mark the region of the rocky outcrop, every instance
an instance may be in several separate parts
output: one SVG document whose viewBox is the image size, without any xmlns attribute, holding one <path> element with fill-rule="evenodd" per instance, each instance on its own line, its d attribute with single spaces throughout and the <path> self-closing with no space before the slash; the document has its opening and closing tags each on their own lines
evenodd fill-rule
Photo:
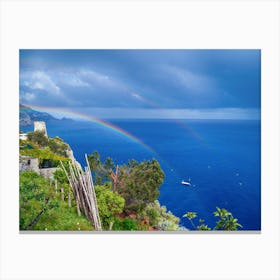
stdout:
<svg viewBox="0 0 280 280">
<path fill-rule="evenodd" d="M 51 167 L 51 165 L 47 165 L 43 167 L 42 165 L 39 165 L 39 159 L 34 157 L 20 155 L 19 162 L 19 170 L 20 172 L 27 171 L 34 171 L 46 178 L 48 178 L 52 179 L 55 171 L 61 167 Z M 77 168 L 81 170 L 82 168 L 80 164 L 75 158 L 72 150 L 70 146 L 61 139 L 58 137 L 54 137 L 56 138 L 49 138 L 53 140 L 57 139 L 56 140 L 56 146 L 57 144 L 56 149 L 57 149 L 56 153 L 68 157 L 71 161 Z M 43 131 L 46 137 L 48 137 L 47 135 L 47 131 L 46 124 L 44 121 L 34 121 L 34 131 Z M 27 139 L 27 134 L 20 134 L 20 139 L 25 140 Z M 62 150 L 59 149 L 60 146 Z M 28 107 L 24 107 L 25 109 Z"/>
<path fill-rule="evenodd" d="M 35 120 L 36 121 L 43 121 L 54 120 L 58 120 L 46 112 L 42 112 L 36 111 L 29 107 L 20 104 L 20 126 L 28 126 L 33 124 Z"/>
<path fill-rule="evenodd" d="M 79 169 L 83 169 L 82 168 L 80 164 L 75 158 L 72 150 L 71 149 L 67 149 L 66 152 L 67 157 L 70 159 L 71 159 L 72 163 Z"/>
</svg>

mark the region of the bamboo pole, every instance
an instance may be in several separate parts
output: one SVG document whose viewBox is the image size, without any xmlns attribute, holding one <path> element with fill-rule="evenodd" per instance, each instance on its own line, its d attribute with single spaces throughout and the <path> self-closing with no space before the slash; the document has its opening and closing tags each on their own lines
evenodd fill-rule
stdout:
<svg viewBox="0 0 280 280">
<path fill-rule="evenodd" d="M 72 180 L 73 180 L 73 183 L 69 185 L 73 186 L 72 187 L 73 193 L 75 197 L 76 201 L 76 204 L 78 216 L 81 216 L 81 202 L 80 198 L 79 191 L 77 188 L 77 182 L 74 172 L 72 168 L 72 166 L 69 161 L 69 168 Z"/>
<path fill-rule="evenodd" d="M 89 172 L 87 167 L 86 166 L 86 171 L 84 175 L 84 179 L 86 183 L 88 195 L 89 197 L 91 209 L 94 219 L 94 223 L 96 228 L 99 228 L 98 220 L 97 215 L 97 213 L 93 197 L 93 194 L 90 182 L 89 176 Z"/>
<path fill-rule="evenodd" d="M 90 183 L 89 187 L 90 186 L 93 196 L 94 206 L 96 215 L 97 223 L 97 230 L 102 230 L 102 227 L 99 214 L 97 202 L 96 196 L 94 188 L 94 184 L 93 183 L 91 171 L 88 159 L 87 154 L 85 154 L 86 161 L 88 169 L 88 174 Z"/>
<path fill-rule="evenodd" d="M 72 191 L 68 190 L 68 203 L 69 209 L 71 206 L 71 192 Z"/>
<path fill-rule="evenodd" d="M 62 165 L 62 161 L 60 161 L 60 163 L 65 174 L 71 187 L 76 200 L 76 204 L 78 216 L 82 216 L 81 215 L 80 207 L 79 198 L 75 192 L 75 186 L 67 172 L 63 164 Z"/>
<path fill-rule="evenodd" d="M 72 165 L 69 161 L 69 175 L 65 168 L 61 162 L 62 167 L 66 175 L 72 190 L 74 196 L 76 200 L 77 208 L 78 215 L 81 215 L 81 211 L 82 209 L 86 217 L 92 224 L 96 230 L 102 230 L 98 209 L 96 196 L 93 183 L 91 172 L 88 160 L 87 155 L 86 156 L 87 166 L 84 171 L 74 162 Z M 71 208 L 71 194 L 69 189 L 68 196 L 68 204 Z M 64 199 L 64 190 L 65 189 L 61 188 L 61 193 L 63 201 Z"/>
<path fill-rule="evenodd" d="M 83 197 L 85 198 L 84 203 L 85 207 L 84 207 L 87 212 L 89 211 L 87 210 L 91 210 L 89 199 L 89 198 L 86 191 L 83 179 L 83 176 L 80 174 L 79 178 L 82 192 L 83 192 Z M 94 217 L 92 217 L 92 213 L 88 213 L 88 215 L 92 218 Z M 91 220 L 93 221 L 93 222 L 95 226 L 94 219 Z"/>
</svg>

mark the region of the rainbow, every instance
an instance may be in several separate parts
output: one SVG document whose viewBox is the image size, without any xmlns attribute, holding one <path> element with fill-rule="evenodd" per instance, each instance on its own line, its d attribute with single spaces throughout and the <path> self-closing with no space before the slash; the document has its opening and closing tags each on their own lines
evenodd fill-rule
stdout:
<svg viewBox="0 0 280 280">
<path fill-rule="evenodd" d="M 77 119 L 89 121 L 94 123 L 104 128 L 108 129 L 121 135 L 125 137 L 131 141 L 142 146 L 142 147 L 146 149 L 153 154 L 158 156 L 156 152 L 150 147 L 146 144 L 140 139 L 128 132 L 117 126 L 112 124 L 112 123 L 102 120 L 96 117 L 78 112 L 76 112 L 63 108 L 57 108 L 44 106 L 32 105 L 30 107 L 37 110 L 44 111 L 48 113 L 60 113 L 58 114 L 64 113 L 68 116 L 66 117 L 72 117 Z"/>
<path fill-rule="evenodd" d="M 174 123 L 178 125 L 182 129 L 189 135 L 190 135 L 198 141 L 202 145 L 208 148 L 209 148 L 209 146 L 202 138 L 191 126 L 186 123 L 186 121 L 183 122 L 182 120 L 178 119 L 173 119 Z M 142 96 L 141 97 L 141 101 L 151 108 L 160 109 L 160 110 L 164 108 L 161 107 L 156 103 Z"/>
</svg>

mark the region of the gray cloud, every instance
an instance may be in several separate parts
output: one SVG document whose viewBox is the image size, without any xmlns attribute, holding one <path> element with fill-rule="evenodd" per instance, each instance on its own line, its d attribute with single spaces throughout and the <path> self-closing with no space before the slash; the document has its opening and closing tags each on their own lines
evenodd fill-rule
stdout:
<svg viewBox="0 0 280 280">
<path fill-rule="evenodd" d="M 153 109 L 165 108 L 167 114 L 176 114 L 176 110 L 187 110 L 219 108 L 260 108 L 259 51 L 249 51 L 252 55 L 250 60 L 243 59 L 249 54 L 245 51 L 218 51 L 158 50 L 105 50 L 101 51 L 95 50 L 90 51 L 76 50 L 69 51 L 61 50 L 53 51 L 49 50 L 43 51 L 21 51 L 20 80 L 20 101 L 27 105 L 80 108 L 81 111 L 88 107 L 95 108 L 108 108 L 113 111 L 122 108 L 126 110 Z"/>
</svg>

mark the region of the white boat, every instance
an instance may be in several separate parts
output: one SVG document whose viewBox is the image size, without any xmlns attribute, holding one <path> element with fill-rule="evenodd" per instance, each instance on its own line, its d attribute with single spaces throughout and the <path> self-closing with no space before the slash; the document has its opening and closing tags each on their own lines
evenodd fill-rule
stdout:
<svg viewBox="0 0 280 280">
<path fill-rule="evenodd" d="M 191 183 L 187 181 L 182 180 L 181 183 L 181 184 L 191 186 Z"/>
</svg>

